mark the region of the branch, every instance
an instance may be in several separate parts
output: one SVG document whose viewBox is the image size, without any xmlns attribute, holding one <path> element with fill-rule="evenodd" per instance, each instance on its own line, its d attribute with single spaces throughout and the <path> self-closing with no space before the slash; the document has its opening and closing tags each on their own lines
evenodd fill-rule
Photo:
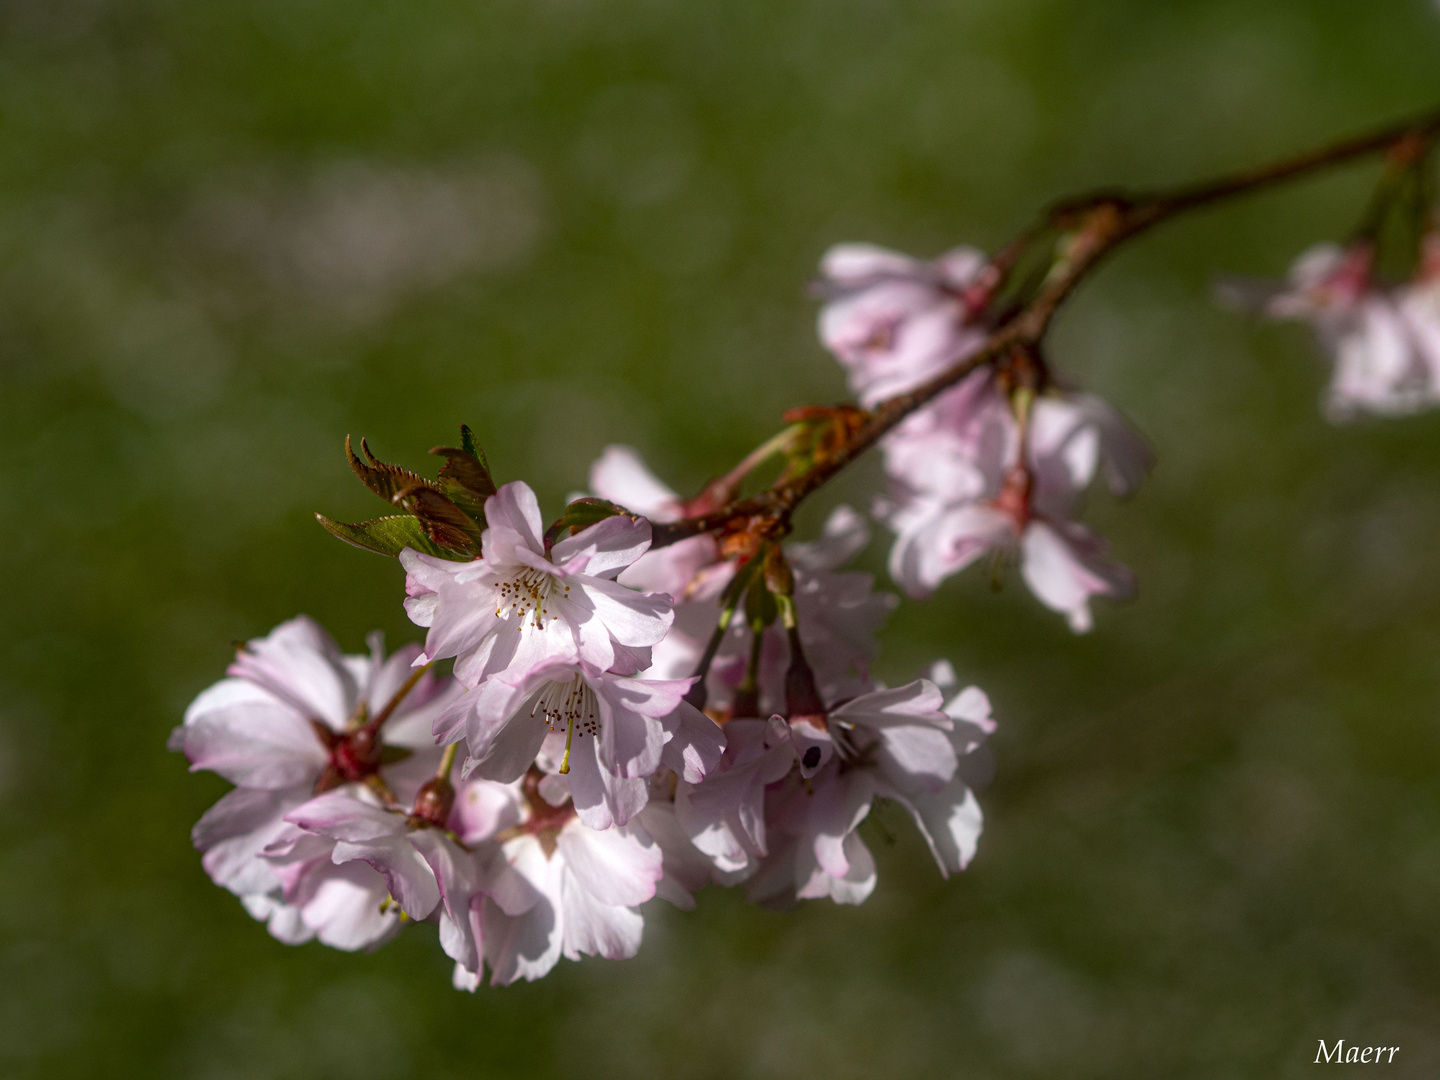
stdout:
<svg viewBox="0 0 1440 1080">
<path fill-rule="evenodd" d="M 1109 192 L 1061 201 L 1004 250 L 1009 259 L 1047 229 L 1062 229 L 1068 241 L 1034 299 L 1007 317 L 975 352 L 916 388 L 882 401 L 838 448 L 801 476 L 784 479 L 753 497 L 732 500 L 717 510 L 666 523 L 652 523 L 654 549 L 710 531 L 744 529 L 770 538 L 788 533 L 790 517 L 799 504 L 906 418 L 979 368 L 1017 349 L 1034 353 L 1063 301 L 1110 251 L 1148 229 L 1188 211 L 1259 190 L 1382 151 L 1410 160 L 1421 154 L 1440 129 L 1440 109 L 1418 117 L 1309 152 L 1193 185 L 1148 193 Z"/>
</svg>

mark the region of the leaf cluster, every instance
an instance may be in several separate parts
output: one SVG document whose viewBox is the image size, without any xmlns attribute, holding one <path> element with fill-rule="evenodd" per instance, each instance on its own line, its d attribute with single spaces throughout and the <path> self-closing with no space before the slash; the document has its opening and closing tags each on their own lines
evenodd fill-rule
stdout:
<svg viewBox="0 0 1440 1080">
<path fill-rule="evenodd" d="M 402 512 L 351 524 L 341 523 L 317 512 L 317 521 L 333 535 L 359 548 L 394 557 L 407 547 L 426 554 L 455 561 L 468 561 L 481 555 L 481 538 L 486 526 L 484 510 L 485 502 L 497 489 L 484 454 L 468 426 L 461 425 L 461 447 L 436 447 L 429 452 L 447 459 L 434 480 L 376 458 L 362 437 L 360 456 L 355 453 L 348 435 L 344 447 L 351 469 L 368 489 Z"/>
</svg>

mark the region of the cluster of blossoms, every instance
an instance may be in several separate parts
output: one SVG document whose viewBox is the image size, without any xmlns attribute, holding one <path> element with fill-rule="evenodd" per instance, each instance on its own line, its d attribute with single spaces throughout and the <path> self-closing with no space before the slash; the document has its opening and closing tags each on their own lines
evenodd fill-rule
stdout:
<svg viewBox="0 0 1440 1080">
<path fill-rule="evenodd" d="M 1065 616 L 1076 633 L 1091 629 L 1090 597 L 1126 598 L 1134 589 L 1129 570 L 1108 560 L 1105 541 L 1076 520 L 1086 490 L 1102 468 L 1112 491 L 1128 495 L 1142 482 L 1153 460 L 1148 444 L 1116 411 L 1095 396 L 1017 385 L 1013 371 L 983 366 L 906 419 L 881 442 L 890 494 L 876 502 L 875 514 L 897 534 L 890 558 L 891 574 L 912 598 L 926 598 L 943 580 L 986 555 L 1019 557 L 1022 576 L 1041 603 Z M 872 246 L 841 245 L 828 252 L 822 265 L 823 287 L 831 299 L 819 316 L 821 338 L 847 369 L 852 390 L 866 405 L 914 388 L 979 350 L 989 335 L 985 317 L 996 276 L 982 253 L 963 247 L 927 263 Z"/>
<path fill-rule="evenodd" d="M 834 570 L 866 543 L 864 520 L 842 507 L 818 542 L 789 549 L 795 587 L 775 607 L 800 613 L 783 628 L 741 619 L 708 652 L 709 709 L 690 671 L 705 648 L 699 626 L 715 626 L 758 560 L 724 559 L 708 537 L 651 553 L 649 519 L 617 514 L 548 543 L 534 494 L 512 482 L 487 499 L 480 557 L 464 562 L 404 549 L 408 612 L 427 638 L 386 658 L 377 636 L 370 657 L 346 656 L 316 624 L 301 617 L 242 647 L 226 678 L 197 697 L 171 741 L 197 769 L 210 769 L 238 785 L 200 820 L 193 835 L 207 871 L 287 944 L 316 939 L 342 950 L 377 947 L 409 921 L 435 921 L 459 988 L 476 988 L 487 965 L 494 984 L 541 977 L 563 956 L 631 957 L 641 944 L 643 903 L 658 895 L 683 908 L 705 884 L 745 884 L 751 900 L 775 906 L 817 896 L 857 904 L 875 887 L 875 864 L 857 829 L 879 797 L 909 810 L 945 873 L 962 870 L 975 851 L 982 818 L 970 786 L 987 771 L 976 751 L 992 728 L 987 698 L 975 687 L 956 692 L 948 665 L 895 690 L 873 682 L 874 631 L 893 605 L 865 575 Z M 593 486 L 663 516 L 674 497 L 627 448 L 612 447 L 594 469 Z M 432 666 L 449 658 L 454 674 L 440 677 Z"/>
<path fill-rule="evenodd" d="M 1362 224 L 1347 244 L 1320 243 L 1299 254 L 1284 282 L 1230 280 L 1221 284 L 1219 298 L 1232 306 L 1255 311 L 1271 319 L 1307 322 L 1332 365 L 1331 379 L 1323 397 L 1323 409 L 1331 421 L 1344 422 L 1364 416 L 1401 416 L 1440 405 L 1440 218 L 1431 204 L 1432 186 L 1427 173 L 1431 136 L 1411 131 L 1386 147 L 1386 166 Z"/>
<path fill-rule="evenodd" d="M 610 446 L 591 468 L 589 491 L 546 528 L 534 492 L 521 481 L 497 487 L 468 428 L 434 481 L 345 447 L 356 476 L 401 513 L 351 525 L 319 520 L 348 543 L 399 558 L 406 572 L 405 610 L 426 638 L 387 657 L 377 635 L 367 656 L 346 656 L 323 629 L 302 616 L 243 646 L 224 679 L 198 696 L 171 740 L 197 770 L 212 770 L 235 785 L 193 829 L 205 870 L 281 941 L 373 949 L 410 922 L 435 921 L 460 989 L 543 977 L 561 958 L 633 956 L 642 942 L 642 906 L 657 896 L 686 909 L 705 885 L 742 886 L 750 902 L 782 907 L 817 898 L 860 904 L 876 887 L 876 864 L 859 830 L 880 799 L 911 816 L 944 876 L 967 867 L 983 825 L 973 790 L 989 779 L 990 701 L 943 662 L 897 688 L 876 679 L 877 633 L 897 602 L 849 564 L 870 542 L 865 515 L 841 505 L 813 541 L 792 543 L 785 485 L 850 459 L 835 449 L 868 424 L 883 453 L 886 488 L 870 512 L 894 533 L 890 576 L 916 599 L 987 554 L 996 570 L 1014 562 L 1033 595 L 1078 633 L 1092 629 L 1091 599 L 1129 596 L 1134 579 L 1079 517 L 1097 476 L 1118 496 L 1136 491 L 1153 463 L 1148 443 L 1105 401 L 1055 383 L 1034 340 L 996 339 L 1026 302 L 1005 293 L 1013 258 L 961 248 L 927 262 L 868 245 L 839 245 L 823 258 L 819 331 L 863 407 L 797 410 L 790 427 L 692 500 L 679 497 L 629 447 Z M 1285 285 L 1244 292 L 1272 317 L 1310 319 L 1336 358 L 1330 413 L 1404 413 L 1440 401 L 1440 232 L 1429 231 L 1412 278 L 1399 287 L 1378 281 L 1374 239 L 1307 252 Z M 736 498 L 746 475 L 774 455 L 786 459 L 769 501 Z"/>
<path fill-rule="evenodd" d="M 1376 273 L 1377 244 L 1365 238 L 1346 247 L 1321 243 L 1298 257 L 1285 283 L 1276 285 L 1230 284 L 1223 295 L 1239 305 L 1254 308 L 1270 318 L 1310 322 L 1322 347 L 1333 361 L 1333 373 L 1323 401 L 1329 418 L 1342 422 L 1366 414 L 1389 416 L 1409 414 L 1440 404 L 1440 232 L 1429 231 L 1423 239 L 1421 256 L 1411 279 L 1399 285 L 1386 284 Z"/>
</svg>

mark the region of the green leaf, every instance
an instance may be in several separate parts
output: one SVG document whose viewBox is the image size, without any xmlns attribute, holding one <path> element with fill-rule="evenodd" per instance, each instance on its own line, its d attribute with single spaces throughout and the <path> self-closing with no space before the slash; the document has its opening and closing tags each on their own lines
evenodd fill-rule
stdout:
<svg viewBox="0 0 1440 1080">
<path fill-rule="evenodd" d="M 441 446 L 432 449 L 430 453 L 445 456 L 447 460 L 441 469 L 435 487 L 471 518 L 484 527 L 484 504 L 489 497 L 495 494 L 497 489 L 483 454 L 479 449 L 469 428 L 462 425 L 462 448 Z"/>
<path fill-rule="evenodd" d="M 483 450 L 475 439 L 472 431 L 467 425 L 461 424 L 462 447 L 466 453 L 477 459 L 486 473 L 490 475 L 490 468 Z"/>
<path fill-rule="evenodd" d="M 352 524 L 341 523 L 317 513 L 317 521 L 333 535 L 359 548 L 395 558 L 405 546 L 426 554 L 454 561 L 469 561 L 469 555 L 442 547 L 431 539 L 418 519 L 409 515 L 398 515 L 379 518 Z"/>
<path fill-rule="evenodd" d="M 428 486 L 417 486 L 397 493 L 392 500 L 416 517 L 431 540 L 442 547 L 459 551 L 470 557 L 478 556 L 483 528 L 444 495 Z"/>
<path fill-rule="evenodd" d="M 365 460 L 356 455 L 351 447 L 351 438 L 347 434 L 345 446 L 346 457 L 352 469 L 360 480 L 373 492 L 388 502 L 392 502 L 398 493 L 417 487 L 434 487 L 432 482 L 402 467 L 377 460 L 369 449 L 367 441 L 362 437 L 361 447 Z"/>
<path fill-rule="evenodd" d="M 639 520 L 637 515 L 616 504 L 603 499 L 588 497 L 570 502 L 562 516 L 547 529 L 545 539 L 547 547 L 566 534 L 571 535 L 610 517 L 622 515 L 634 520 Z"/>
<path fill-rule="evenodd" d="M 436 484 L 437 491 L 458 508 L 482 531 L 486 526 L 484 512 L 485 498 L 476 496 L 471 488 L 445 475 L 443 470 Z"/>
</svg>

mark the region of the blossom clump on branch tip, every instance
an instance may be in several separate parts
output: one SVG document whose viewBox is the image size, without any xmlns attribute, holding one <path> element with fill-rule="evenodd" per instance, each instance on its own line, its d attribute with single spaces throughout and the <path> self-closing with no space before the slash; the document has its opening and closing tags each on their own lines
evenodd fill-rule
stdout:
<svg viewBox="0 0 1440 1080">
<path fill-rule="evenodd" d="M 1222 290 L 1222 297 L 1244 306 L 1254 306 L 1271 318 L 1310 322 L 1321 345 L 1333 362 L 1333 374 L 1325 395 L 1325 411 L 1333 421 L 1345 421 L 1364 414 L 1405 415 L 1440 404 L 1440 236 L 1433 231 L 1426 235 L 1420 264 L 1409 283 L 1389 287 L 1375 279 L 1375 244 L 1363 240 L 1345 248 L 1332 244 L 1320 244 L 1301 254 L 1292 267 L 1286 284 L 1279 286 L 1230 285 Z"/>
<path fill-rule="evenodd" d="M 1413 213 L 1426 199 L 1424 167 L 1439 115 L 1320 152 L 1174 192 L 1065 201 L 993 258 L 963 247 L 928 262 L 869 245 L 837 245 L 823 257 L 819 331 L 864 407 L 807 405 L 784 413 L 786 427 L 687 500 L 656 478 L 631 448 L 611 445 L 591 469 L 590 490 L 545 530 L 535 495 L 523 482 L 498 486 L 469 427 L 433 480 L 345 445 L 352 470 L 393 512 L 350 525 L 317 515 L 324 528 L 354 546 L 402 560 L 408 613 L 427 638 L 387 658 L 376 635 L 368 657 L 346 656 L 313 621 L 296 618 L 243 648 L 223 679 L 192 703 L 170 746 L 236 784 L 194 827 L 205 870 L 284 942 L 373 949 L 411 921 L 434 923 L 459 989 L 541 978 L 562 958 L 634 956 L 643 935 L 642 905 L 657 896 L 686 909 L 705 885 L 744 885 L 749 901 L 782 908 L 813 897 L 860 904 L 876 888 L 877 868 L 860 828 L 887 804 L 911 816 L 944 876 L 970 864 L 984 821 L 973 791 L 990 779 L 991 702 L 977 686 L 958 691 L 948 663 L 896 689 L 876 680 L 877 633 L 896 601 L 848 565 L 870 539 L 863 516 L 838 506 L 813 541 L 787 543 L 798 504 L 871 445 L 881 446 L 888 492 L 872 510 L 895 534 L 890 573 L 915 598 L 983 556 L 1016 562 L 1031 591 L 1080 633 L 1092 627 L 1091 598 L 1129 594 L 1134 580 L 1078 517 L 1098 475 L 1121 496 L 1138 488 L 1153 462 L 1148 444 L 1099 397 L 1057 388 L 1040 351 L 1051 318 L 1079 282 L 1113 246 L 1178 213 L 1329 164 L 1384 151 L 1390 163 L 1360 242 L 1307 252 L 1284 285 L 1249 299 L 1269 316 L 1311 321 L 1336 360 L 1328 401 L 1332 417 L 1410 412 L 1440 402 L 1440 231 Z M 1381 282 L 1375 240 L 1395 213 L 1426 227 L 1415 273 L 1400 286 Z M 779 456 L 784 462 L 767 491 L 739 497 L 757 468 Z M 454 676 L 436 674 L 433 664 L 454 658 Z"/>
<path fill-rule="evenodd" d="M 521 784 L 469 783 L 456 796 L 447 763 L 429 731 L 436 717 L 463 689 L 451 680 L 411 667 L 419 647 L 409 646 L 386 659 L 375 635 L 370 657 L 345 657 L 317 624 L 302 617 L 249 644 L 231 668 L 231 676 L 199 696 L 171 741 L 199 768 L 211 768 L 240 785 L 203 817 L 194 834 L 212 878 L 239 894 L 247 909 L 287 944 L 315 939 L 339 949 L 375 948 L 412 920 L 438 922 L 441 946 L 456 962 L 459 982 L 473 982 L 487 960 L 498 983 L 543 974 L 561 954 L 632 955 L 639 942 L 641 919 L 634 906 L 651 897 L 662 874 L 659 851 L 640 826 L 600 831 L 583 826 L 563 784 L 540 784 L 557 806 L 524 797 Z M 719 752 L 715 726 L 703 718 L 683 728 L 666 761 L 696 781 Z M 373 769 L 350 765 L 336 778 L 337 745 L 374 717 L 383 717 Z"/>
</svg>

